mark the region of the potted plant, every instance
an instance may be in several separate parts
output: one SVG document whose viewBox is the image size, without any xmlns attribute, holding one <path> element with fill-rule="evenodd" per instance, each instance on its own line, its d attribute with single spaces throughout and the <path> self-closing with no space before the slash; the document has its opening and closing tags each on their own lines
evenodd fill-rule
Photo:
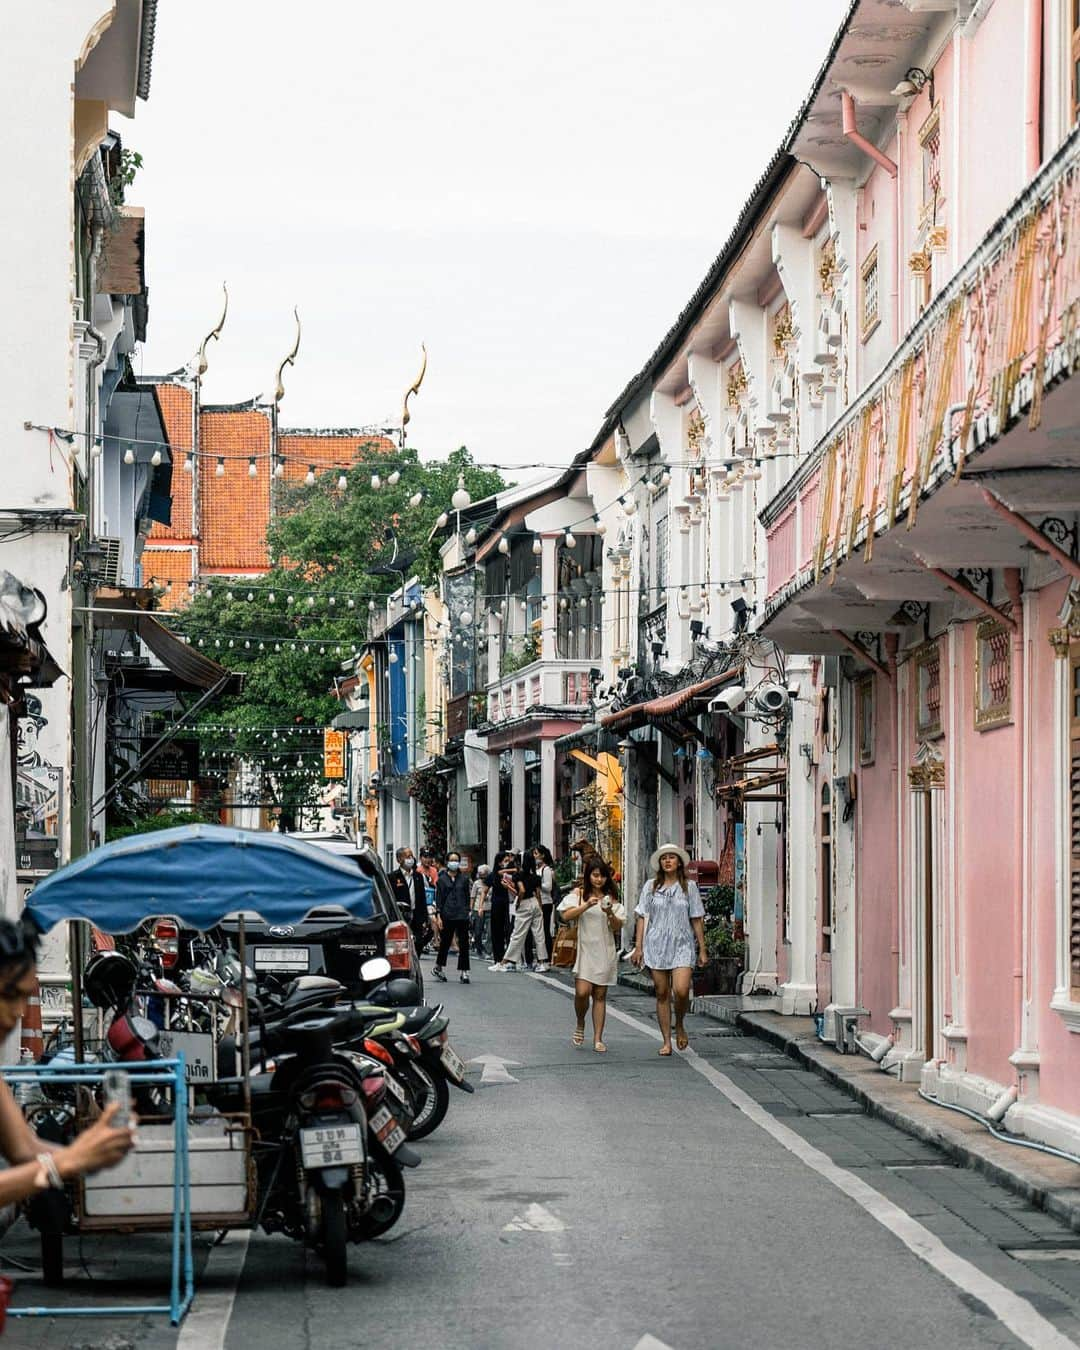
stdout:
<svg viewBox="0 0 1080 1350">
<path fill-rule="evenodd" d="M 706 949 L 709 959 L 708 966 L 695 968 L 693 980 L 695 995 L 719 993 L 727 994 L 736 992 L 738 977 L 744 967 L 744 956 L 745 944 L 735 936 L 730 918 L 719 918 L 709 923 L 707 914 L 705 933 Z"/>
</svg>

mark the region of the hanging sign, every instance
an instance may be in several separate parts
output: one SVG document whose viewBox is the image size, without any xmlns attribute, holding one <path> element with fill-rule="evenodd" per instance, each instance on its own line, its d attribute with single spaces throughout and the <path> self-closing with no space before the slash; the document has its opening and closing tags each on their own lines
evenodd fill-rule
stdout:
<svg viewBox="0 0 1080 1350">
<path fill-rule="evenodd" d="M 346 737 L 344 732 L 331 729 L 326 729 L 323 734 L 323 757 L 324 761 L 323 776 L 328 779 L 341 779 L 345 777 L 345 745 Z"/>
</svg>

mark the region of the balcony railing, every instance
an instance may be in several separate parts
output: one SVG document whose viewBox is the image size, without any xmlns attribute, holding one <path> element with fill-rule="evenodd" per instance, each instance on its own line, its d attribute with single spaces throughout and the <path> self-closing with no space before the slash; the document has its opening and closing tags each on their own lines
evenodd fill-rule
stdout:
<svg viewBox="0 0 1080 1350">
<path fill-rule="evenodd" d="M 762 514 L 769 540 L 769 608 L 774 610 L 800 586 L 819 578 L 861 547 L 869 562 L 875 537 L 905 517 L 909 526 L 915 523 L 921 497 L 961 471 L 967 455 L 1001 434 L 1025 410 L 1032 430 L 1039 425 L 1044 387 L 1074 369 L 1080 350 L 1080 132 L 1075 130 L 919 318 L 879 375 L 844 412 Z"/>
<path fill-rule="evenodd" d="M 594 661 L 558 659 L 553 661 L 537 661 L 487 686 L 487 713 L 489 722 L 502 722 L 527 715 L 533 708 L 556 709 L 570 709 L 583 713 L 588 707 L 592 697 L 589 673 L 595 666 Z"/>
</svg>

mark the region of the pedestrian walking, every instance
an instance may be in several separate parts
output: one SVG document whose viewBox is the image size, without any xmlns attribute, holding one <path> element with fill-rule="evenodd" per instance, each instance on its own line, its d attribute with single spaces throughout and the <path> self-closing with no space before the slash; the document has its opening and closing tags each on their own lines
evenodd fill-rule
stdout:
<svg viewBox="0 0 1080 1350">
<path fill-rule="evenodd" d="M 417 953 L 422 951 L 428 940 L 430 930 L 425 880 L 419 871 L 413 850 L 406 846 L 396 850 L 397 867 L 388 876 L 400 913 L 407 915 Z"/>
<path fill-rule="evenodd" d="M 671 1056 L 671 1001 L 674 992 L 675 1035 L 677 1047 L 682 1051 L 689 1044 L 683 1021 L 689 1004 L 695 945 L 698 965 L 707 965 L 704 930 L 704 907 L 696 882 L 687 879 L 685 870 L 690 860 L 687 851 L 676 844 L 664 844 L 653 853 L 649 866 L 653 875 L 644 885 L 636 910 L 635 944 L 631 959 L 636 966 L 646 965 L 651 971 L 656 999 L 657 1019 L 662 1038 L 661 1056 Z"/>
<path fill-rule="evenodd" d="M 542 844 L 534 846 L 532 853 L 534 864 L 540 883 L 540 899 L 543 916 L 544 932 L 547 951 L 550 953 L 552 944 L 552 919 L 554 907 L 560 898 L 555 877 L 555 862 L 549 849 Z"/>
<path fill-rule="evenodd" d="M 112 1122 L 124 1103 L 111 1102 L 95 1122 L 76 1135 L 64 1148 L 35 1135 L 8 1085 L 0 1079 L 0 1153 L 8 1165 L 0 1171 L 0 1206 L 11 1206 L 49 1189 L 60 1191 L 80 1177 L 117 1165 L 134 1145 L 134 1126 L 116 1127 Z M 36 972 L 38 935 L 30 925 L 0 918 L 0 1039 L 15 1031 L 38 987 Z"/>
<path fill-rule="evenodd" d="M 516 870 L 514 855 L 508 852 L 496 854 L 490 876 L 490 891 L 489 895 L 492 954 L 497 962 L 502 960 L 511 935 L 513 923 L 513 910 L 517 896 L 514 881 Z"/>
<path fill-rule="evenodd" d="M 464 984 L 470 983 L 469 926 L 470 902 L 470 883 L 467 875 L 462 869 L 461 854 L 451 851 L 447 856 L 446 869 L 439 877 L 436 887 L 436 906 L 440 929 L 439 947 L 433 974 L 438 981 L 446 982 L 444 970 L 452 943 L 457 938 L 459 980 Z"/>
<path fill-rule="evenodd" d="M 574 1004 L 577 1024 L 571 1041 L 576 1048 L 584 1043 L 586 1018 L 591 1000 L 594 1047 L 596 1053 L 607 1053 L 603 1037 L 606 1018 L 607 988 L 617 982 L 617 948 L 615 936 L 627 919 L 609 863 L 595 855 L 589 860 L 582 886 L 562 899 L 558 907 L 560 916 L 577 924 L 577 953 L 573 969 L 575 977 Z"/>
<path fill-rule="evenodd" d="M 539 878 L 534 869 L 523 868 L 514 874 L 513 883 L 517 899 L 513 934 L 502 959 L 494 963 L 488 970 L 500 973 L 517 969 L 522 964 L 526 939 L 531 933 L 537 958 L 536 970 L 546 971 L 548 953 L 544 938 Z"/>
<path fill-rule="evenodd" d="M 490 889 L 489 880 L 492 869 L 485 863 L 478 866 L 476 878 L 471 886 L 471 907 L 474 948 L 477 955 L 484 956 L 490 903 Z"/>
</svg>

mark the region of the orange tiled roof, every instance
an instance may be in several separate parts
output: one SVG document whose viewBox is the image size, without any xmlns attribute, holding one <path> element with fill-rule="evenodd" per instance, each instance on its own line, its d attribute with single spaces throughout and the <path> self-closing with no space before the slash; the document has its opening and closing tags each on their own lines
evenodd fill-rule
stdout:
<svg viewBox="0 0 1080 1350">
<path fill-rule="evenodd" d="M 265 537 L 270 512 L 269 485 L 270 418 L 266 412 L 258 410 L 201 411 L 199 480 L 200 498 L 200 566 L 244 569 L 269 568 Z M 225 457 L 225 475 L 218 478 L 216 471 L 218 455 Z M 250 476 L 247 456 L 255 456 L 255 477 Z"/>
<path fill-rule="evenodd" d="M 194 576 L 193 547 L 163 547 L 150 540 L 144 547 L 142 555 L 142 576 L 144 584 L 164 584 L 166 588 L 160 607 L 168 609 L 182 608 L 189 600 L 187 584 Z"/>
<path fill-rule="evenodd" d="M 190 539 L 192 535 L 192 476 L 184 471 L 185 452 L 192 448 L 192 393 L 190 389 L 176 384 L 157 384 L 155 388 L 160 405 L 173 459 L 172 488 L 172 523 L 169 527 L 155 522 L 150 539 Z"/>
</svg>

